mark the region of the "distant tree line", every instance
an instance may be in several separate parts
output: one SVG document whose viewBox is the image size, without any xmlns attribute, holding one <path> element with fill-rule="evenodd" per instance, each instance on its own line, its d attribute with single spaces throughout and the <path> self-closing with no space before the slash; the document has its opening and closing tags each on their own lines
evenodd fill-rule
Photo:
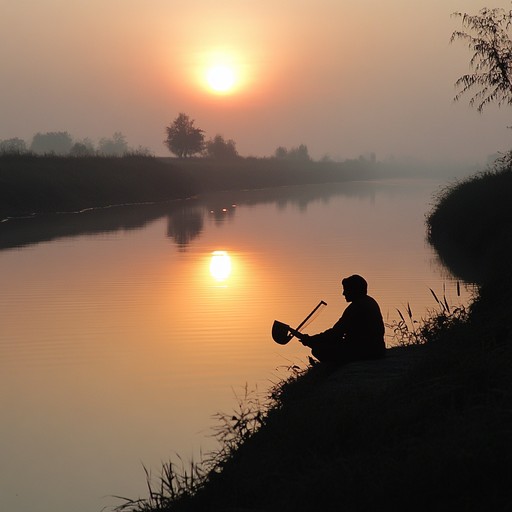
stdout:
<svg viewBox="0 0 512 512">
<path fill-rule="evenodd" d="M 308 150 L 307 146 L 305 144 L 301 144 L 297 147 L 293 147 L 290 149 L 280 146 L 275 150 L 274 157 L 281 160 L 310 161 L 311 159 Z"/>
<path fill-rule="evenodd" d="M 0 155 L 20 155 L 24 154 L 80 157 L 101 156 L 122 156 L 127 155 L 152 156 L 151 151 L 140 146 L 136 149 L 129 147 L 126 138 L 121 132 L 116 132 L 110 137 L 102 137 L 96 144 L 89 138 L 76 140 L 66 131 L 56 131 L 54 132 L 36 133 L 28 145 L 25 140 L 17 137 L 0 140 Z M 180 159 L 187 159 L 196 156 L 206 159 L 220 161 L 234 161 L 241 158 L 237 150 L 235 141 L 218 134 L 206 140 L 204 130 L 196 126 L 194 120 L 184 113 L 180 113 L 169 126 L 165 128 L 167 136 L 163 142 L 169 151 Z M 301 144 L 295 147 L 287 148 L 283 146 L 279 146 L 270 158 L 283 161 L 306 163 L 313 161 L 305 144 Z M 320 160 L 325 163 L 333 161 L 326 155 Z"/>
<path fill-rule="evenodd" d="M 241 157 L 237 152 L 235 140 L 230 139 L 225 139 L 223 135 L 218 134 L 206 141 L 203 130 L 195 126 L 195 120 L 191 119 L 186 113 L 180 113 L 177 117 L 166 129 L 167 137 L 164 141 L 165 146 L 177 157 L 182 159 L 189 158 L 196 155 L 206 158 L 218 160 L 233 160 Z M 276 149 L 274 158 L 285 160 L 310 161 L 311 159 L 306 145 L 300 144 L 299 146 L 288 149 L 281 146 Z"/>
<path fill-rule="evenodd" d="M 29 146 L 23 139 L 16 137 L 4 140 L 0 140 L 0 154 L 23 154 L 30 153 L 38 155 L 49 155 L 82 157 L 91 156 L 121 156 L 134 153 L 144 155 L 150 155 L 150 150 L 140 147 L 136 149 L 130 148 L 124 135 L 120 132 L 116 132 L 110 137 L 104 137 L 100 139 L 96 146 L 91 139 L 87 138 L 79 140 L 74 140 L 70 134 L 66 131 L 35 133 Z"/>
<path fill-rule="evenodd" d="M 204 132 L 205 131 L 195 126 L 195 121 L 184 113 L 180 113 L 177 117 L 166 129 L 167 137 L 164 141 L 164 145 L 175 155 L 179 158 L 189 158 L 195 155 L 220 160 L 232 160 L 240 157 L 236 149 L 236 143 L 231 139 L 226 140 L 222 135 L 218 134 L 211 139 L 205 140 Z"/>
</svg>

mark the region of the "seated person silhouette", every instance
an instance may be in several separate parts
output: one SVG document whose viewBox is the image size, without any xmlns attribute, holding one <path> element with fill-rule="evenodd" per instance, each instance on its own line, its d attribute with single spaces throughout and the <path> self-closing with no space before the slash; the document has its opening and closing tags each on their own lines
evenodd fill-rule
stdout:
<svg viewBox="0 0 512 512">
<path fill-rule="evenodd" d="M 385 354 L 384 334 L 385 330 L 382 315 L 378 303 L 367 294 L 367 281 L 359 275 L 353 275 L 342 280 L 343 292 L 346 301 L 350 303 L 333 327 L 321 333 L 314 335 L 306 335 L 300 336 L 300 341 L 306 346 L 312 348 L 312 355 L 321 362 L 337 364 L 343 364 L 351 361 L 382 358 Z"/>
</svg>

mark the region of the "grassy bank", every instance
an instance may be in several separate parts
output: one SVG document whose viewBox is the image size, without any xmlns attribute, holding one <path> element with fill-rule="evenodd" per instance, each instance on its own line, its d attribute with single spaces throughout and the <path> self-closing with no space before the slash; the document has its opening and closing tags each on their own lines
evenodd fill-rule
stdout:
<svg viewBox="0 0 512 512">
<path fill-rule="evenodd" d="M 126 510 L 208 511 L 394 510 L 509 510 L 512 505 L 512 371 L 512 281 L 508 262 L 510 253 L 502 254 L 512 227 L 503 198 L 510 197 L 509 166 L 474 177 L 451 187 L 443 193 L 428 219 L 429 237 L 441 254 L 471 256 L 463 271 L 478 277 L 479 293 L 469 308 L 453 308 L 439 300 L 440 310 L 413 332 L 396 329 L 408 344 L 390 350 L 386 361 L 358 363 L 333 371 L 318 365 L 298 371 L 274 388 L 266 403 L 247 397 L 233 415 L 220 415 L 219 437 L 223 447 L 201 465 L 184 470 L 172 464 L 165 464 L 161 479 L 155 482 L 150 498 L 125 502 L 120 506 Z"/>
<path fill-rule="evenodd" d="M 390 170 L 374 162 L 357 160 L 340 163 L 326 162 L 299 162 L 271 159 L 242 158 L 226 162 L 204 159 L 181 160 L 134 155 L 122 157 L 67 157 L 0 154 L 0 218 L 22 216 L 37 213 L 72 212 L 90 208 L 124 204 L 166 201 L 213 191 L 267 188 L 279 186 L 321 183 L 382 178 L 390 176 Z"/>
</svg>

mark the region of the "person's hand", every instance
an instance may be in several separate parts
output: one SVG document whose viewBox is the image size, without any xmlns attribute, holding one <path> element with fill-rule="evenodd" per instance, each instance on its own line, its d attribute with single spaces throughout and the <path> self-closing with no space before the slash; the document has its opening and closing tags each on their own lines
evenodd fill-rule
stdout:
<svg viewBox="0 0 512 512">
<path fill-rule="evenodd" d="M 306 334 L 302 334 L 300 338 L 300 342 L 305 346 L 309 346 L 310 335 Z"/>
</svg>

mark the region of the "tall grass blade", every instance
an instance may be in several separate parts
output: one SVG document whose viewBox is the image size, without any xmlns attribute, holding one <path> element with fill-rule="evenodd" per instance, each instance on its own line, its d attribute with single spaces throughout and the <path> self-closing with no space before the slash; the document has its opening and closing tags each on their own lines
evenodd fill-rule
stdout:
<svg viewBox="0 0 512 512">
<path fill-rule="evenodd" d="M 435 300 L 438 304 L 441 304 L 440 300 L 438 298 L 433 289 L 429 288 L 431 293 L 433 296 Z"/>
<path fill-rule="evenodd" d="M 446 309 L 446 312 L 450 313 L 450 308 L 447 301 L 446 296 L 444 296 L 444 305 Z"/>
<path fill-rule="evenodd" d="M 410 320 L 414 319 L 413 318 L 412 310 L 410 306 L 410 304 L 408 301 L 407 306 L 407 312 Z"/>
</svg>

